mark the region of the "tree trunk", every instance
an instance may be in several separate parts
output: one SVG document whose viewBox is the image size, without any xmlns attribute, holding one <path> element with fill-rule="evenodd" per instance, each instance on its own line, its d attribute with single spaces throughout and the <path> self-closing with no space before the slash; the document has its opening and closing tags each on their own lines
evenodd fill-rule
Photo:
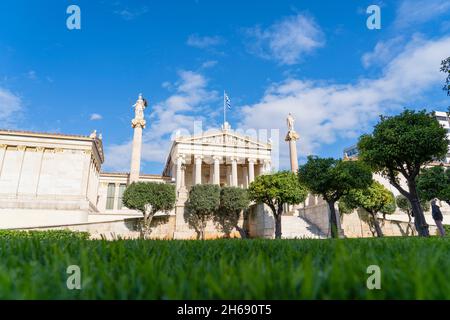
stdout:
<svg viewBox="0 0 450 320">
<path fill-rule="evenodd" d="M 383 235 L 382 230 L 379 224 L 379 221 L 377 219 L 376 214 L 371 212 L 372 217 L 374 225 L 376 231 L 377 237 L 383 237 Z"/>
<path fill-rule="evenodd" d="M 337 221 L 335 206 L 335 202 L 333 201 L 327 201 L 328 204 L 330 212 L 329 218 L 331 235 L 332 238 L 339 238 L 339 231 Z"/>
<path fill-rule="evenodd" d="M 240 227 L 241 226 L 236 225 L 235 227 L 238 232 L 239 232 L 241 239 L 246 239 L 247 237 L 246 231 L 245 229 Z"/>
<path fill-rule="evenodd" d="M 412 214 L 414 216 L 414 220 L 415 226 L 419 236 L 425 237 L 429 237 L 429 232 L 428 225 L 426 222 L 422 207 L 421 207 L 419 199 L 417 192 L 415 179 L 408 179 L 409 196 L 407 197 L 411 204 Z"/>
<path fill-rule="evenodd" d="M 281 218 L 281 214 L 279 211 L 275 216 L 275 239 L 281 239 L 282 233 Z"/>
</svg>

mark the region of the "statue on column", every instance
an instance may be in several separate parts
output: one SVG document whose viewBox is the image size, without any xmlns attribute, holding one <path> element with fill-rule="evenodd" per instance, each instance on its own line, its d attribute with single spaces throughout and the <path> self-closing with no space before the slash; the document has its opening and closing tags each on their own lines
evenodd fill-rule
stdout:
<svg viewBox="0 0 450 320">
<path fill-rule="evenodd" d="M 288 131 L 295 131 L 294 126 L 295 119 L 293 117 L 291 113 L 289 113 L 287 119 L 286 118 L 288 129 Z"/>
<path fill-rule="evenodd" d="M 295 120 L 291 113 L 289 113 L 287 118 L 286 121 L 288 129 L 288 132 L 285 141 L 296 140 L 300 139 L 299 138 L 299 135 L 295 132 L 294 125 Z"/>
<path fill-rule="evenodd" d="M 132 124 L 133 128 L 139 125 L 144 128 L 145 128 L 146 121 L 144 119 L 144 110 L 147 106 L 147 99 L 143 98 L 142 94 L 139 94 L 138 100 L 136 102 L 133 106 L 135 111 L 135 117 L 132 121 Z"/>
</svg>

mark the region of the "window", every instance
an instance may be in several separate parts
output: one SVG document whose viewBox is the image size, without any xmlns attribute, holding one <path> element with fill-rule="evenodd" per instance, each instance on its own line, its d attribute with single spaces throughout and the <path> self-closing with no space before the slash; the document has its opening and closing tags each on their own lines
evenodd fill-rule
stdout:
<svg viewBox="0 0 450 320">
<path fill-rule="evenodd" d="M 115 184 L 113 183 L 109 183 L 107 189 L 107 195 L 106 208 L 107 210 L 111 210 L 114 209 L 114 204 L 115 188 Z"/>
<path fill-rule="evenodd" d="M 123 199 L 123 194 L 125 190 L 127 185 L 125 184 L 120 184 L 119 187 L 118 205 L 118 208 L 119 210 L 123 208 L 122 197 Z"/>
</svg>

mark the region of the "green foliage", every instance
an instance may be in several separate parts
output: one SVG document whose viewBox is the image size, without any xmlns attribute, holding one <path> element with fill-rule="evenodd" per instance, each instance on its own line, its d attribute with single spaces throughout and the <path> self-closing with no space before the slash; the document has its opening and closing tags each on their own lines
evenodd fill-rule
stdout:
<svg viewBox="0 0 450 320">
<path fill-rule="evenodd" d="M 410 110 L 404 110 L 400 115 L 389 117 L 382 116 L 371 135 L 361 135 L 358 145 L 360 159 L 372 167 L 374 171 L 379 172 L 389 179 L 391 184 L 395 187 L 414 204 L 412 208 L 415 219 L 415 226 L 420 236 L 429 236 L 429 230 L 422 209 L 418 204 L 419 198 L 416 186 L 416 179 L 421 167 L 435 159 L 440 159 L 446 155 L 448 146 L 447 132 L 432 115 L 423 111 L 417 112 Z M 399 173 L 403 175 L 408 185 L 408 191 L 401 186 L 398 178 Z"/>
<path fill-rule="evenodd" d="M 270 207 L 275 217 L 275 238 L 281 238 L 281 216 L 284 204 L 290 204 L 292 205 L 302 203 L 306 198 L 308 193 L 306 188 L 301 184 L 299 182 L 296 174 L 288 171 L 282 171 L 277 173 L 258 176 L 250 185 L 248 190 L 249 194 L 249 198 L 257 203 L 263 203 Z"/>
<path fill-rule="evenodd" d="M 220 187 L 217 185 L 208 185 L 210 184 L 203 185 L 199 184 L 192 187 L 189 193 L 189 198 L 186 204 L 186 209 L 188 214 L 187 219 L 189 224 L 197 231 L 198 237 L 204 239 L 204 231 L 207 221 L 212 218 L 219 208 L 220 202 Z"/>
<path fill-rule="evenodd" d="M 148 213 L 151 218 L 156 212 L 161 211 L 166 212 L 172 210 L 174 207 L 176 199 L 175 186 L 170 184 L 151 182 L 135 182 L 127 187 L 123 195 L 123 204 L 128 208 L 141 211 L 144 215 L 144 218 Z M 151 205 L 151 212 L 146 212 L 148 205 Z"/>
<path fill-rule="evenodd" d="M 233 299 L 237 300 L 310 299 L 450 299 L 450 238 L 436 238 L 420 239 L 412 237 L 398 238 L 388 238 L 383 239 L 307 240 L 239 240 L 185 241 L 151 241 L 147 240 L 89 241 L 66 239 L 44 242 L 26 238 L 10 240 L 0 239 L 0 299 L 81 299 L 160 300 Z M 379 265 L 382 271 L 382 290 L 369 290 L 366 286 L 368 275 L 366 271 L 368 265 Z M 68 290 L 66 286 L 68 265 L 80 266 L 82 278 L 82 290 Z"/>
<path fill-rule="evenodd" d="M 286 171 L 276 173 L 258 176 L 250 185 L 248 190 L 250 199 L 258 203 L 264 203 L 270 207 L 274 212 L 274 214 L 277 214 L 277 209 L 284 204 L 298 204 L 305 200 L 307 195 L 307 191 L 305 187 L 299 183 L 297 177 L 294 173 Z"/>
<path fill-rule="evenodd" d="M 441 67 L 440 71 L 445 73 L 447 77 L 446 78 L 445 83 L 443 87 L 443 90 L 446 91 L 448 96 L 450 96 L 450 57 L 441 62 Z"/>
<path fill-rule="evenodd" d="M 396 200 L 396 204 L 399 209 L 405 213 L 411 216 L 412 214 L 412 209 L 410 201 L 404 196 L 403 195 L 399 195 L 394 199 Z M 424 211 L 426 211 L 430 210 L 430 203 L 423 199 L 420 201 L 421 207 L 422 207 Z"/>
<path fill-rule="evenodd" d="M 301 166 L 298 173 L 299 181 L 303 184 L 313 193 L 321 196 L 327 201 L 330 211 L 330 223 L 331 235 L 335 238 L 339 237 L 339 229 L 337 215 L 335 208 L 335 203 L 343 196 L 353 189 L 360 189 L 368 187 L 372 180 L 372 174 L 369 168 L 359 161 L 344 161 L 331 158 L 322 158 L 309 156 L 307 163 Z"/>
<path fill-rule="evenodd" d="M 51 241 L 58 240 L 88 240 L 90 236 L 88 232 L 76 232 L 68 230 L 53 230 L 39 231 L 33 230 L 29 231 L 9 230 L 0 230 L 0 241 L 3 240 L 13 241 L 19 239 L 26 239 L 47 240 Z"/>
<path fill-rule="evenodd" d="M 417 188 L 421 199 L 429 201 L 433 199 L 433 198 L 437 198 L 443 201 L 450 202 L 450 170 L 446 170 L 443 166 L 435 166 L 430 168 L 422 169 L 417 179 Z"/>
<path fill-rule="evenodd" d="M 417 112 L 409 110 L 404 110 L 401 114 L 391 117 L 382 116 L 380 121 L 375 127 L 373 134 L 361 136 L 358 145 L 360 159 L 368 164 L 376 171 L 384 173 L 392 182 L 397 183 L 396 175 L 401 172 L 406 179 L 410 178 L 414 179 L 419 172 L 421 166 L 431 161 L 436 158 L 442 158 L 447 152 L 448 143 L 445 129 L 441 127 L 436 119 L 424 111 Z"/>
<path fill-rule="evenodd" d="M 363 189 L 370 185 L 372 178 L 372 174 L 369 168 L 359 161 L 346 161 L 330 158 L 322 158 L 309 156 L 307 163 L 300 167 L 298 176 L 301 183 L 305 185 L 312 193 L 322 196 L 328 202 L 333 202 L 337 201 L 344 195 L 353 189 Z"/>
<path fill-rule="evenodd" d="M 393 194 L 380 183 L 374 180 L 369 187 L 365 189 L 353 189 L 346 195 L 341 198 L 340 202 L 344 203 L 344 207 L 356 209 L 357 208 L 362 208 L 370 213 L 374 214 L 379 212 L 385 214 L 392 214 L 395 210 L 395 199 Z"/>
<path fill-rule="evenodd" d="M 223 187 L 220 191 L 220 203 L 219 208 L 214 215 L 214 220 L 221 228 L 224 233 L 228 236 L 234 227 L 241 232 L 241 237 L 245 237 L 245 233 L 238 225 L 238 223 L 241 213 L 249 207 L 250 201 L 248 197 L 248 192 L 244 189 L 236 187 Z"/>
</svg>

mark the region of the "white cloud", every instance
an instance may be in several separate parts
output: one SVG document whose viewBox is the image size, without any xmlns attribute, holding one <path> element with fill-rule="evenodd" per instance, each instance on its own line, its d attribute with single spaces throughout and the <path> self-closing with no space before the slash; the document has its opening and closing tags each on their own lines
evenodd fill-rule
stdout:
<svg viewBox="0 0 450 320">
<path fill-rule="evenodd" d="M 175 87 L 175 92 L 165 100 L 147 108 L 145 112 L 148 126 L 144 131 L 142 153 L 142 160 L 163 163 L 166 159 L 170 147 L 172 134 L 179 130 L 192 132 L 195 121 L 200 120 L 207 124 L 206 119 L 208 104 L 218 99 L 218 92 L 207 90 L 208 80 L 202 75 L 196 72 L 183 70 L 179 72 L 179 80 L 173 84 L 166 83 L 166 87 Z M 131 151 L 131 140 L 121 144 L 111 145 L 106 148 L 106 160 L 105 167 L 111 170 L 129 171 Z"/>
<path fill-rule="evenodd" d="M 133 9 L 129 8 L 123 8 L 115 10 L 114 13 L 118 15 L 124 19 L 125 20 L 129 21 L 134 19 L 142 15 L 146 14 L 149 10 L 147 6 L 143 6 L 143 7 Z"/>
<path fill-rule="evenodd" d="M 94 113 L 90 115 L 90 120 L 92 121 L 101 120 L 103 118 L 101 114 L 95 113 Z"/>
<path fill-rule="evenodd" d="M 296 129 L 301 136 L 299 144 L 301 157 L 318 151 L 319 146 L 333 143 L 339 138 L 356 138 L 362 133 L 370 130 L 378 115 L 388 113 L 418 99 L 427 90 L 434 86 L 439 90 L 442 76 L 439 71 L 439 65 L 443 54 L 450 51 L 450 36 L 439 40 L 421 41 L 414 41 L 386 65 L 381 76 L 375 79 L 363 78 L 352 84 L 333 84 L 327 85 L 322 82 L 306 81 L 291 78 L 279 83 L 274 83 L 265 93 L 261 100 L 256 104 L 244 106 L 241 125 L 245 128 L 278 128 L 285 133 L 285 118 L 291 111 L 296 119 Z M 282 165 L 287 165 L 287 148 L 282 147 L 280 151 Z"/>
<path fill-rule="evenodd" d="M 450 1 L 446 0 L 403 0 L 397 8 L 396 17 L 394 22 L 394 26 L 398 28 L 416 27 L 420 24 L 424 23 L 447 13 L 450 12 Z"/>
<path fill-rule="evenodd" d="M 202 63 L 201 67 L 204 69 L 211 68 L 215 66 L 218 62 L 215 60 L 211 60 L 207 61 L 204 61 L 206 62 Z"/>
<path fill-rule="evenodd" d="M 404 38 L 400 36 L 397 37 L 393 38 L 386 41 L 379 41 L 376 45 L 373 51 L 365 53 L 362 57 L 362 62 L 364 67 L 367 68 L 374 65 L 378 66 L 385 63 L 390 61 L 394 57 L 402 51 L 404 43 Z"/>
<path fill-rule="evenodd" d="M 21 98 L 10 91 L 6 89 L 0 87 L 0 126 L 5 128 L 10 126 L 18 119 L 18 113 L 20 117 L 23 107 Z"/>
<path fill-rule="evenodd" d="M 316 49 L 323 46 L 325 42 L 323 33 L 320 28 L 312 18 L 302 14 L 288 17 L 283 20 L 276 23 L 264 30 L 257 26 L 247 30 L 247 33 L 250 37 L 248 45 L 250 51 L 263 58 L 275 60 L 284 65 L 292 65 L 300 62 L 305 54 L 310 53 Z"/>
<path fill-rule="evenodd" d="M 203 49 L 219 45 L 223 43 L 224 43 L 224 39 L 222 37 L 218 36 L 200 36 L 197 34 L 193 34 L 188 37 L 187 41 L 187 45 L 198 48 Z"/>
<path fill-rule="evenodd" d="M 27 72 L 26 77 L 31 80 L 35 80 L 37 79 L 37 75 L 35 71 L 33 70 L 31 70 Z"/>
</svg>

